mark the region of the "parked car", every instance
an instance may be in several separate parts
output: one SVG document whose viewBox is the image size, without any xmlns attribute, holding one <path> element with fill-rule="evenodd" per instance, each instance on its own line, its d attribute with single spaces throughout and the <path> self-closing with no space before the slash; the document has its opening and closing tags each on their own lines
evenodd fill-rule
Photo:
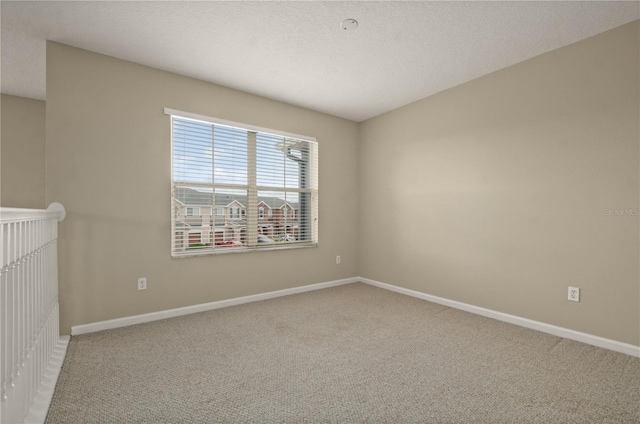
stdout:
<svg viewBox="0 0 640 424">
<path fill-rule="evenodd" d="M 275 241 L 266 236 L 262 234 L 258 234 L 257 237 L 258 237 L 257 242 L 258 240 L 258 244 L 275 244 Z"/>
<path fill-rule="evenodd" d="M 216 247 L 237 247 L 244 246 L 243 242 L 232 239 L 231 240 L 223 241 L 216 242 Z"/>
</svg>

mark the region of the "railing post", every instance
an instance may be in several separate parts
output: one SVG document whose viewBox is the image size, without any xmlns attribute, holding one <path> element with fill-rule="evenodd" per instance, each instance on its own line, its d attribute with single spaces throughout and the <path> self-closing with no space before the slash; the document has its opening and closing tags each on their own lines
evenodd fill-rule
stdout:
<svg viewBox="0 0 640 424">
<path fill-rule="evenodd" d="M 52 203 L 47 210 L 0 208 L 0 317 L 2 321 L 0 328 L 0 417 L 1 423 L 44 422 L 55 384 L 69 339 L 59 337 L 57 283 L 57 225 L 67 215 L 64 207 L 58 203 Z M 51 373 L 56 378 L 51 382 Z"/>
</svg>

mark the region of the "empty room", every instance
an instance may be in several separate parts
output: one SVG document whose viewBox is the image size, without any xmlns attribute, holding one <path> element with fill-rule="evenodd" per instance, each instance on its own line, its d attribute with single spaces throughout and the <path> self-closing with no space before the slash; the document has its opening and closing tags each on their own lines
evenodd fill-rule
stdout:
<svg viewBox="0 0 640 424">
<path fill-rule="evenodd" d="M 640 423 L 640 2 L 596 1 L 228 1 L 1 1 L 0 321 L 0 423 Z"/>
</svg>

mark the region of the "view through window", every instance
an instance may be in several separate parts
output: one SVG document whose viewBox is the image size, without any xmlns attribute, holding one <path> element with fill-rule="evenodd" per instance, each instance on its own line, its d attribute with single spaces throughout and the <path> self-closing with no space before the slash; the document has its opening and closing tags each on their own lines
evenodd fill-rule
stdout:
<svg viewBox="0 0 640 424">
<path fill-rule="evenodd" d="M 300 136 L 294 137 L 282 132 L 203 117 L 196 119 L 190 114 L 179 115 L 170 110 L 172 132 L 172 256 L 179 256 L 249 250 L 312 246 L 317 244 L 318 177 L 317 173 L 318 147 L 314 138 Z"/>
</svg>

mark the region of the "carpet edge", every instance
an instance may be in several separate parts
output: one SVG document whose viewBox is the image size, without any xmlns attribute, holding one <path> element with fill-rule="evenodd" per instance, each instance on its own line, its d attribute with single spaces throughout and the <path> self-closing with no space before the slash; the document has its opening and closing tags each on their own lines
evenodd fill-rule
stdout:
<svg viewBox="0 0 640 424">
<path fill-rule="evenodd" d="M 360 281 L 358 277 L 349 278 L 307 285 L 241 297 L 228 299 L 166 310 L 102 321 L 74 326 L 71 327 L 71 335 L 75 336 L 100 331 L 118 328 L 196 313 L 265 300 L 285 296 L 328 288 L 352 283 Z"/>
<path fill-rule="evenodd" d="M 640 346 L 638 346 L 577 331 L 549 324 L 472 305 L 396 286 L 363 277 L 359 277 L 359 281 L 369 285 L 450 307 L 527 328 L 535 330 L 602 348 L 636 357 L 640 357 Z"/>
</svg>

